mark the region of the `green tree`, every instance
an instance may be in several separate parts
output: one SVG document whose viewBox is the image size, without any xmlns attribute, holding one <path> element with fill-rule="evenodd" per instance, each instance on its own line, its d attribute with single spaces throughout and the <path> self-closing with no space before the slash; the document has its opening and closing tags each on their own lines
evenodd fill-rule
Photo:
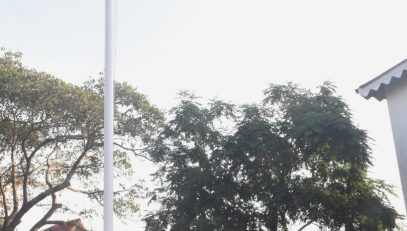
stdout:
<svg viewBox="0 0 407 231">
<path fill-rule="evenodd" d="M 103 198 L 102 184 L 103 164 L 103 81 L 89 80 L 81 86 L 75 86 L 62 81 L 48 74 L 24 67 L 21 61 L 21 54 L 2 51 L 0 58 L 0 200 L 0 231 L 11 231 L 16 229 L 27 212 L 43 203 L 49 203 L 49 209 L 44 213 L 43 217 L 34 224 L 31 230 L 37 230 L 47 224 L 60 223 L 51 219 L 54 212 L 70 210 L 69 204 L 63 204 L 59 197 L 62 191 L 68 190 L 81 193 L 102 204 Z M 115 213 L 122 218 L 132 215 L 139 210 L 135 199 L 140 196 L 140 184 L 129 185 L 126 180 L 120 181 L 121 177 L 125 177 L 134 173 L 131 160 L 134 156 L 145 157 L 145 150 L 162 119 L 162 113 L 149 103 L 146 98 L 126 83 L 116 83 L 115 88 L 116 96 L 115 101 L 116 105 L 114 130 L 116 147 L 114 155 L 115 175 L 119 176 L 116 181 L 120 187 L 115 194 Z M 90 213 L 92 208 L 86 208 L 81 212 Z"/>
<path fill-rule="evenodd" d="M 371 164 L 370 157 L 369 139 L 365 131 L 353 126 L 351 114 L 345 102 L 339 97 L 335 95 L 335 88 L 330 82 L 325 82 L 316 94 L 300 88 L 294 84 L 271 86 L 265 91 L 266 97 L 264 101 L 266 108 L 273 113 L 279 135 L 289 142 L 297 157 L 298 167 L 291 175 L 292 182 L 292 197 L 297 212 L 290 215 L 291 219 L 299 218 L 302 222 L 316 222 L 332 230 L 339 230 L 342 226 L 347 230 L 393 230 L 396 226 L 396 220 L 400 216 L 388 202 L 386 193 L 392 193 L 391 188 L 382 181 L 368 178 L 367 173 L 368 168 Z"/>
<path fill-rule="evenodd" d="M 217 230 L 217 227 L 224 226 L 230 228 L 229 230 L 239 230 L 243 223 L 250 223 L 241 211 L 234 209 L 239 206 L 227 204 L 236 202 L 233 198 L 236 194 L 233 190 L 235 186 L 228 187 L 228 184 L 233 184 L 232 175 L 216 173 L 224 170 L 213 163 L 219 153 L 223 153 L 223 147 L 226 137 L 216 129 L 216 124 L 226 119 L 233 114 L 234 106 L 218 101 L 211 102 L 208 108 L 202 107 L 195 101 L 196 97 L 183 92 L 180 105 L 172 109 L 172 118 L 166 125 L 150 152 L 154 160 L 161 165 L 155 176 L 161 180 L 162 185 L 153 196 L 163 204 L 162 209 L 146 218 L 146 230 L 166 230 L 167 226 L 171 226 L 171 230 Z"/>
<path fill-rule="evenodd" d="M 394 230 L 399 215 L 387 201 L 387 193 L 391 192 L 391 187 L 381 181 L 367 178 L 367 169 L 371 164 L 367 133 L 353 125 L 348 107 L 340 97 L 335 95 L 335 87 L 329 83 L 324 83 L 316 93 L 300 88 L 294 84 L 284 85 L 271 85 L 265 92 L 265 98 L 262 104 L 237 107 L 220 101 L 214 101 L 206 105 L 199 104 L 193 96 L 184 94 L 180 104 L 171 111 L 171 119 L 162 131 L 150 153 L 152 157 L 161 167 L 155 175 L 162 183 L 152 198 L 162 203 L 161 209 L 145 217 L 146 230 L 198 230 L 288 230 L 293 222 L 304 222 L 300 230 L 313 223 L 331 230 Z"/>
</svg>

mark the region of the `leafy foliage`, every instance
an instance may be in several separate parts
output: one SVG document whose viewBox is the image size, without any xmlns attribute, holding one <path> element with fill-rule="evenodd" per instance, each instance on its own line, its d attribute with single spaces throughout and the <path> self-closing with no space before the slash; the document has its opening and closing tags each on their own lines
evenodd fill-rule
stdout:
<svg viewBox="0 0 407 231">
<path fill-rule="evenodd" d="M 146 230 L 219 230 L 287 230 L 293 222 L 303 222 L 307 225 L 314 223 L 331 230 L 394 230 L 399 215 L 387 200 L 387 193 L 391 192 L 391 187 L 381 181 L 367 178 L 367 169 L 371 164 L 367 133 L 353 125 L 351 115 L 346 104 L 340 97 L 335 95 L 335 87 L 327 81 L 315 93 L 291 83 L 284 85 L 271 85 L 265 92 L 265 98 L 262 104 L 237 106 L 219 101 L 213 101 L 207 105 L 200 104 L 195 96 L 183 93 L 180 104 L 171 111 L 171 118 L 162 131 L 150 152 L 153 159 L 161 166 L 154 176 L 161 182 L 152 199 L 162 203 L 161 208 L 146 217 Z"/>
<path fill-rule="evenodd" d="M 49 211 L 31 229 L 36 230 L 53 221 L 49 220 L 56 210 L 69 208 L 69 204 L 61 204 L 57 199 L 62 191 L 69 190 L 87 195 L 91 199 L 102 202 L 101 175 L 103 164 L 103 80 L 89 80 L 82 86 L 76 86 L 64 82 L 48 74 L 24 67 L 21 61 L 21 54 L 2 51 L 0 59 L 0 200 L 1 230 L 15 230 L 26 213 L 43 201 L 51 201 Z M 120 176 L 132 175 L 133 171 L 131 161 L 132 155 L 145 157 L 145 150 L 163 117 L 160 111 L 149 103 L 146 98 L 126 83 L 115 83 L 116 105 L 114 130 L 115 134 L 115 175 Z M 139 184 L 127 185 L 122 181 L 122 189 L 115 193 L 115 211 L 120 218 L 134 214 L 139 209 L 134 199 L 139 196 Z M 87 210 L 80 214 L 93 212 Z"/>
</svg>

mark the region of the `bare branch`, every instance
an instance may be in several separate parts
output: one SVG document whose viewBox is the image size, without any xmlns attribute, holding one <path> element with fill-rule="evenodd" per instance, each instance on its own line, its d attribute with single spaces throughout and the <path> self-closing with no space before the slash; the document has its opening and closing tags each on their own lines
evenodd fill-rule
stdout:
<svg viewBox="0 0 407 231">
<path fill-rule="evenodd" d="M 48 155 L 46 161 L 47 168 L 46 169 L 45 180 L 47 185 L 51 188 L 52 188 L 52 184 L 50 179 L 49 177 L 49 173 L 51 169 L 51 165 L 49 161 L 50 157 L 57 151 L 58 147 L 57 143 L 54 148 Z"/>
<path fill-rule="evenodd" d="M 50 138 L 46 139 L 33 150 L 30 155 L 29 158 L 32 158 L 38 150 L 39 150 L 48 144 L 52 142 L 64 142 L 70 139 L 75 140 L 81 140 L 85 138 L 83 135 L 66 135 L 64 136 L 57 136 L 53 138 Z"/>
<path fill-rule="evenodd" d="M 299 231 L 302 231 L 303 230 L 308 226 L 314 222 L 312 220 L 308 222 L 307 223 L 300 227 L 301 228 L 297 230 Z"/>
<path fill-rule="evenodd" d="M 90 149 L 90 141 L 89 141 L 84 145 L 84 149 L 83 151 L 76 161 L 75 161 L 67 175 L 64 181 L 64 183 L 69 184 L 69 183 L 71 179 L 75 173 L 78 167 L 82 160 Z"/>
<path fill-rule="evenodd" d="M 84 194 L 89 195 L 98 194 L 96 193 L 101 193 L 104 191 L 102 190 L 89 191 L 85 190 L 76 188 L 70 186 L 66 188 L 70 190 L 70 191 Z M 139 185 L 135 184 L 127 188 L 121 190 L 115 191 L 114 190 L 114 194 L 117 194 L 128 191 L 137 186 Z"/>
<path fill-rule="evenodd" d="M 103 192 L 103 190 L 88 191 L 86 190 L 75 188 L 70 186 L 66 188 L 73 192 L 84 194 L 89 196 L 90 195 L 98 194 Z M 128 191 L 137 186 L 139 185 L 135 184 L 127 188 L 121 190 L 115 191 L 114 190 L 114 195 L 124 192 Z M 95 199 L 99 204 L 103 206 L 102 200 L 101 202 L 97 197 L 92 198 Z"/>
<path fill-rule="evenodd" d="M 114 145 L 115 145 L 127 151 L 129 151 L 133 153 L 134 155 L 145 159 L 149 161 L 153 162 L 153 160 L 146 156 L 142 155 L 138 153 L 137 152 L 137 151 L 141 151 L 145 149 L 138 149 L 126 147 L 122 145 L 115 142 Z"/>
<path fill-rule="evenodd" d="M 21 208 L 15 215 L 7 228 L 7 231 L 9 231 L 14 230 L 21 221 L 21 218 L 33 207 L 41 201 L 50 195 L 57 192 L 62 190 L 70 186 L 70 181 L 73 175 L 74 175 L 77 168 L 83 158 L 91 148 L 89 140 L 85 145 L 83 152 L 80 155 L 73 165 L 71 169 L 68 173 L 64 181 L 61 183 L 55 186 L 44 191 L 33 198 L 26 203 Z"/>
<path fill-rule="evenodd" d="M 26 204 L 28 200 L 28 187 L 27 189 L 28 183 L 28 179 L 30 174 L 31 162 L 31 158 L 28 157 L 27 152 L 25 146 L 25 142 L 23 141 L 21 146 L 22 148 L 22 149 L 26 163 L 26 165 L 23 174 L 23 204 Z"/>
<path fill-rule="evenodd" d="M 84 190 L 71 187 L 66 188 L 70 190 L 70 191 L 79 193 L 84 194 L 90 196 L 88 195 L 92 195 L 103 192 L 102 190 L 94 191 L 88 191 Z M 101 200 L 100 200 L 96 197 L 93 198 L 102 206 L 103 206 L 103 204 Z"/>
<path fill-rule="evenodd" d="M 84 190 L 82 189 L 74 188 L 70 186 L 66 188 L 70 190 L 70 191 L 84 194 L 89 195 L 97 194 L 98 193 L 103 192 L 103 190 L 91 191 Z"/>
<path fill-rule="evenodd" d="M 11 181 L 12 185 L 13 203 L 13 209 L 10 215 L 11 219 L 17 213 L 19 205 L 19 200 L 17 192 L 16 174 L 16 170 L 15 151 L 15 147 L 17 143 L 17 137 L 15 136 L 14 135 L 12 143 L 11 156 Z"/>
<path fill-rule="evenodd" d="M 43 226 L 47 224 L 47 220 L 53 215 L 58 208 L 61 208 L 62 205 L 56 203 L 56 197 L 55 193 L 53 193 L 51 194 L 52 198 L 52 203 L 51 207 L 45 215 L 29 230 L 32 231 L 36 231 Z"/>
<path fill-rule="evenodd" d="M 7 204 L 7 200 L 3 187 L 2 179 L 0 177 L 0 190 L 2 198 L 3 207 L 4 211 L 4 220 L 2 225 L 2 229 L 5 225 L 7 225 L 9 221 L 8 209 Z"/>
</svg>

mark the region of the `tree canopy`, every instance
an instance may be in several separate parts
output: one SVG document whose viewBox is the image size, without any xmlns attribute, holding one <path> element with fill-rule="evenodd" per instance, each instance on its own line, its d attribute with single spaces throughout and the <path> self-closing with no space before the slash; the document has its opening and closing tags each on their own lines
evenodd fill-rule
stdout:
<svg viewBox="0 0 407 231">
<path fill-rule="evenodd" d="M 69 204 L 63 204 L 59 199 L 60 193 L 65 190 L 81 193 L 102 204 L 103 198 L 103 178 L 101 174 L 103 167 L 103 80 L 89 80 L 80 87 L 67 83 L 48 74 L 24 67 L 21 61 L 21 54 L 3 51 L 0 57 L 0 216 L 0 231 L 14 231 L 27 212 L 45 201 L 50 204 L 48 210 L 39 221 L 34 224 L 31 230 L 37 230 L 45 225 L 61 222 L 51 219 L 54 213 L 69 208 Z M 162 113 L 148 102 L 145 96 L 126 83 L 115 83 L 115 109 L 114 140 L 116 148 L 114 154 L 115 176 L 131 176 L 134 170 L 130 159 L 134 156 L 146 157 L 145 150 L 163 119 Z M 135 199 L 139 197 L 139 184 L 131 184 L 116 177 L 115 212 L 120 217 L 130 216 L 139 210 Z M 91 212 L 88 207 L 83 212 Z"/>
<path fill-rule="evenodd" d="M 322 229 L 351 231 L 356 230 L 377 231 L 394 230 L 400 216 L 386 198 L 393 188 L 382 181 L 368 177 L 367 172 L 372 163 L 367 132 L 354 125 L 349 108 L 342 98 L 338 96 L 332 83 L 325 82 L 314 92 L 292 83 L 284 85 L 270 85 L 264 92 L 264 99 L 260 104 L 236 105 L 218 100 L 203 103 L 195 96 L 187 92 L 180 93 L 180 102 L 169 113 L 166 122 L 162 112 L 127 83 L 115 83 L 114 161 L 115 169 L 115 214 L 121 218 L 132 217 L 139 209 L 137 203 L 142 185 L 131 179 L 134 175 L 133 157 L 149 159 L 159 167 L 155 175 L 157 187 L 152 194 L 151 200 L 159 203 L 161 207 L 145 216 L 146 231 L 232 231 L 239 230 L 264 231 L 291 230 L 294 223 L 302 223 L 301 231 L 311 224 L 316 224 Z M 90 79 L 80 86 L 67 83 L 48 74 L 23 66 L 20 53 L 5 52 L 0 51 L 0 231 L 15 231 L 24 217 L 33 209 L 44 204 L 48 206 L 41 219 L 34 223 L 31 230 L 38 230 L 45 225 L 64 222 L 53 219 L 55 214 L 69 210 L 72 206 L 61 198 L 61 193 L 67 191 L 80 193 L 101 204 L 103 200 L 102 182 L 103 152 L 103 81 Z M 83 208 L 79 215 L 91 215 L 96 208 Z"/>
<path fill-rule="evenodd" d="M 160 133 L 150 153 L 153 159 L 161 166 L 154 176 L 160 184 L 151 200 L 161 202 L 161 208 L 145 217 L 147 231 L 166 230 L 203 230 L 231 231 L 236 230 L 288 230 L 291 224 L 300 222 L 304 224 L 299 230 L 303 230 L 309 224 L 313 223 L 330 230 L 394 230 L 396 226 L 396 221 L 400 216 L 388 201 L 387 196 L 391 191 L 391 187 L 382 181 L 369 178 L 366 173 L 371 163 L 369 139 L 365 131 L 357 127 L 353 123 L 350 111 L 343 99 L 336 95 L 334 86 L 327 81 L 314 92 L 302 88 L 292 83 L 285 85 L 271 85 L 265 91 L 265 99 L 259 104 L 237 106 L 217 100 L 202 105 L 192 94 L 183 93 L 179 105 L 172 109 L 170 119 Z"/>
</svg>

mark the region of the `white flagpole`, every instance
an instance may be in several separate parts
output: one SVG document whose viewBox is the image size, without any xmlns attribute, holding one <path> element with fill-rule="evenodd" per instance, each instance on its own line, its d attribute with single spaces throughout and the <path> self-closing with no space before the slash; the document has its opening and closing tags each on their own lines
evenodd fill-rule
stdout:
<svg viewBox="0 0 407 231">
<path fill-rule="evenodd" d="M 113 69 L 114 55 L 113 51 L 114 41 L 114 35 L 113 37 L 114 30 L 113 26 L 114 26 L 113 20 L 114 8 L 113 0 L 105 0 L 105 66 L 104 89 L 104 231 L 113 231 L 113 129 L 114 107 L 114 73 Z"/>
</svg>

